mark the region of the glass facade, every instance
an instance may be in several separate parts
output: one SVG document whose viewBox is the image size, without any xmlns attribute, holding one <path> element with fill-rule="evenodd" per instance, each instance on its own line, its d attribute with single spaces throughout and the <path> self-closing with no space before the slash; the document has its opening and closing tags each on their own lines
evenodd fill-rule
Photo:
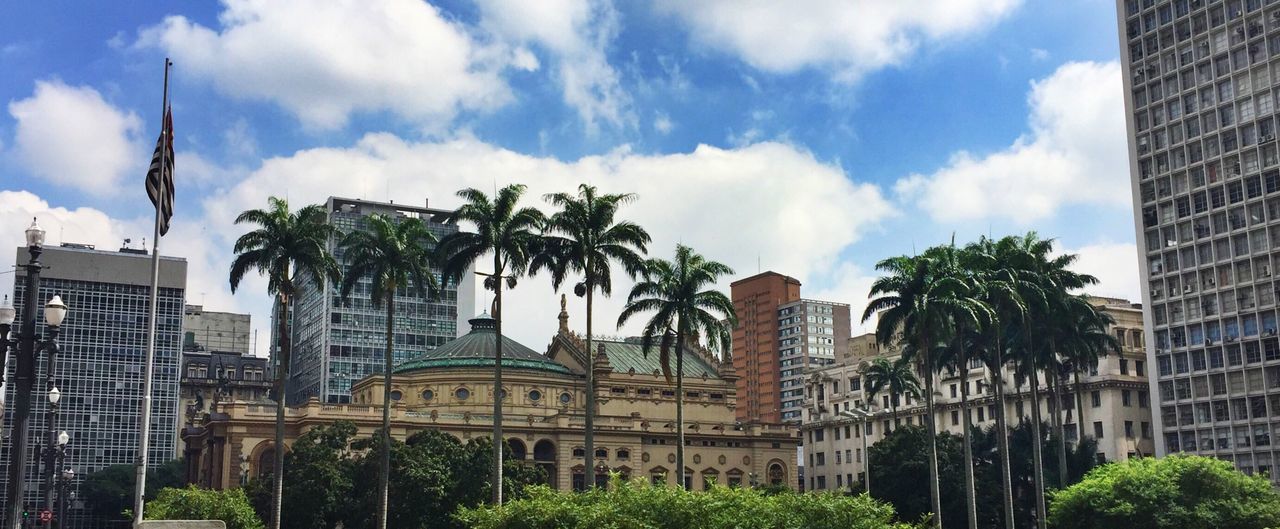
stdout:
<svg viewBox="0 0 1280 529">
<path fill-rule="evenodd" d="M 1275 475 L 1276 441 L 1280 434 L 1280 343 L 1277 338 L 1276 294 L 1274 248 L 1280 248 L 1280 162 L 1276 137 L 1276 109 L 1280 94 L 1280 3 L 1273 0 L 1117 0 L 1122 49 L 1137 231 L 1147 288 L 1144 298 L 1152 333 L 1147 352 L 1150 359 L 1161 453 L 1189 452 L 1233 461 L 1243 472 Z"/>
</svg>

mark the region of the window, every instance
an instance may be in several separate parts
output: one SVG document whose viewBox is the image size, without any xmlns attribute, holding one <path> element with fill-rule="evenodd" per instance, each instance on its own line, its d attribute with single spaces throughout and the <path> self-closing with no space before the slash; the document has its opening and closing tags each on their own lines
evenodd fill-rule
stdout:
<svg viewBox="0 0 1280 529">
<path fill-rule="evenodd" d="M 1122 398 L 1122 405 L 1129 408 L 1132 404 L 1131 399 L 1131 390 L 1122 390 L 1121 394 Z"/>
<path fill-rule="evenodd" d="M 1129 364 L 1127 359 L 1121 358 L 1119 359 L 1120 373 L 1123 375 L 1129 375 Z"/>
<path fill-rule="evenodd" d="M 1103 438 L 1103 424 L 1099 421 L 1095 421 L 1093 424 L 1094 433 L 1094 437 L 1098 439 Z"/>
<path fill-rule="evenodd" d="M 1091 391 L 1091 405 L 1093 408 L 1097 408 L 1101 407 L 1101 402 L 1100 391 Z"/>
<path fill-rule="evenodd" d="M 951 424 L 954 426 L 959 424 L 959 412 L 955 410 L 951 411 Z"/>
<path fill-rule="evenodd" d="M 1125 421 L 1124 424 L 1125 433 L 1125 437 L 1130 439 L 1134 438 L 1134 433 L 1133 428 L 1134 424 L 1133 421 Z"/>
</svg>

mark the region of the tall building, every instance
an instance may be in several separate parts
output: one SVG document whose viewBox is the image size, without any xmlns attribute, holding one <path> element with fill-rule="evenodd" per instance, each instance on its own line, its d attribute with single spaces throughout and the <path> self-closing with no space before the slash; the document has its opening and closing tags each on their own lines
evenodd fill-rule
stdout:
<svg viewBox="0 0 1280 529">
<path fill-rule="evenodd" d="M 362 279 L 346 302 L 339 299 L 338 286 L 327 282 L 318 285 L 303 275 L 291 307 L 292 356 L 287 402 L 296 405 L 314 397 L 325 403 L 349 403 L 351 384 L 365 376 L 382 372 L 386 324 L 385 307 L 374 306 L 369 297 L 370 285 L 367 279 Z M 407 291 L 398 293 L 395 299 L 396 309 L 394 360 L 396 364 L 420 355 L 457 337 L 468 329 L 459 325 L 459 315 L 471 315 L 474 310 L 474 274 L 465 274 L 461 285 L 451 285 L 442 291 L 438 299 L 428 299 Z M 343 251 L 337 246 L 342 233 L 364 228 L 366 216 L 378 213 L 396 220 L 420 218 L 438 239 L 458 231 L 457 225 L 447 220 L 450 211 L 398 204 L 330 197 L 326 203 L 327 221 L 340 232 L 327 245 L 338 261 L 343 263 Z M 273 354 L 277 346 L 273 331 Z"/>
<path fill-rule="evenodd" d="M 781 380 L 779 360 L 779 321 L 778 310 L 782 305 L 800 300 L 800 281 L 775 272 L 766 272 L 731 283 L 731 297 L 738 320 L 738 326 L 734 328 L 732 336 L 733 366 L 738 375 L 737 392 L 739 399 L 735 414 L 740 421 L 782 422 L 781 395 Z"/>
<path fill-rule="evenodd" d="M 866 458 L 863 449 L 864 434 L 868 448 L 900 425 L 923 425 L 926 417 L 924 400 L 900 397 L 896 403 L 896 415 L 890 415 L 891 398 L 886 391 L 871 397 L 866 393 L 862 365 L 876 356 L 897 359 L 897 347 L 887 347 L 880 353 L 810 372 L 806 382 L 805 415 L 801 430 L 806 455 L 805 468 L 807 490 L 826 490 L 848 488 L 862 481 Z M 1065 436 L 1070 443 L 1078 439 L 1078 425 L 1084 424 L 1085 434 L 1098 442 L 1096 456 L 1101 462 L 1153 455 L 1155 440 L 1146 358 L 1142 344 L 1143 316 L 1141 307 L 1119 298 L 1091 298 L 1094 306 L 1116 319 L 1110 330 L 1123 343 L 1120 353 L 1102 357 L 1097 368 L 1081 377 L 1080 403 L 1083 419 L 1078 416 L 1074 383 L 1064 388 L 1062 413 Z M 942 372 L 935 380 L 935 420 L 938 431 L 963 434 L 959 372 Z M 988 370 L 979 362 L 972 363 L 969 372 L 969 413 L 973 426 L 985 429 L 994 427 L 997 405 Z M 1005 371 L 1005 417 L 1011 427 L 1031 415 L 1032 400 L 1029 383 L 1015 384 L 1012 368 Z M 1042 379 L 1039 404 L 1044 423 L 1051 423 L 1050 397 Z M 869 408 L 876 417 L 868 424 L 839 415 L 844 411 Z M 869 334 L 859 340 L 864 344 L 875 341 Z"/>
<path fill-rule="evenodd" d="M 43 267 L 37 298 L 42 305 L 57 294 L 70 309 L 61 327 L 55 381 L 62 394 L 57 428 L 71 435 L 64 466 L 75 470 L 75 488 L 85 476 L 112 465 L 135 463 L 139 439 L 140 401 L 147 341 L 152 257 L 138 251 L 95 251 L 91 246 L 66 244 L 61 247 L 46 247 L 41 258 Z M 184 259 L 165 257 L 161 259 L 149 459 L 157 465 L 174 459 L 177 440 L 179 359 L 187 267 Z M 39 505 L 42 479 L 37 470 L 38 447 L 45 444 L 48 434 L 45 374 L 47 354 L 38 355 L 29 434 L 32 448 L 26 471 L 26 500 L 31 506 Z M 12 438 L 12 404 L 4 410 L 4 437 L 0 468 L 7 465 Z M 18 267 L 13 300 L 20 316 L 25 310 L 26 273 Z M 73 528 L 86 523 L 79 502 L 72 502 L 69 522 Z M 27 248 L 18 248 L 16 263 L 28 263 Z M 42 310 L 37 311 L 37 333 L 45 335 Z M 17 361 L 9 361 L 6 380 L 12 380 Z M 15 403 L 13 385 L 7 385 L 6 402 Z M 0 471 L 0 486 L 7 487 L 7 470 Z"/>
<path fill-rule="evenodd" d="M 841 355 L 847 350 L 851 332 L 850 309 L 848 304 L 803 299 L 780 306 L 777 311 L 778 325 L 778 360 L 780 387 L 781 421 L 800 423 L 804 397 L 804 388 L 807 371 L 834 364 L 838 351 Z"/>
<path fill-rule="evenodd" d="M 1143 299 L 1150 325 L 1146 351 L 1153 366 L 1150 377 L 1161 412 L 1156 415 L 1158 453 L 1188 452 L 1229 460 L 1246 473 L 1262 472 L 1274 475 L 1276 437 L 1280 435 L 1280 345 L 1277 335 L 1274 249 L 1280 248 L 1280 157 L 1275 139 L 1280 73 L 1280 5 L 1260 0 L 1196 1 L 1117 0 L 1117 8 L 1136 233 L 1141 246 L 1140 272 L 1146 284 Z"/>
<path fill-rule="evenodd" d="M 183 328 L 184 332 L 183 351 L 209 351 L 232 352 L 244 355 L 250 354 L 250 336 L 251 332 L 250 315 L 206 310 L 200 305 L 186 305 L 184 309 Z"/>
</svg>

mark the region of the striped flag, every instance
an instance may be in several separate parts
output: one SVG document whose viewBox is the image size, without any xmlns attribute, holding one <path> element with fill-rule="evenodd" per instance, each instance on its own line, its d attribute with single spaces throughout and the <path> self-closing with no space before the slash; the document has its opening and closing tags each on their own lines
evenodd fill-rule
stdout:
<svg viewBox="0 0 1280 529">
<path fill-rule="evenodd" d="M 160 211 L 159 230 L 161 235 L 167 234 L 169 227 L 170 220 L 173 214 L 174 188 L 173 175 L 174 161 L 172 119 L 171 108 L 167 108 L 165 113 L 163 130 L 158 140 L 146 178 L 146 191 L 153 205 Z"/>
</svg>

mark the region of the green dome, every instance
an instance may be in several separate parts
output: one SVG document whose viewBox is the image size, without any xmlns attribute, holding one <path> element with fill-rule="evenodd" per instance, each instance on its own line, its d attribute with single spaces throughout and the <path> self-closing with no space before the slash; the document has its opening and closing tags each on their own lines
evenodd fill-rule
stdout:
<svg viewBox="0 0 1280 529">
<path fill-rule="evenodd" d="M 394 373 L 407 373 L 427 369 L 466 367 L 494 367 L 496 321 L 486 314 L 483 314 L 469 321 L 472 330 L 467 334 L 445 344 L 420 356 L 402 363 L 394 369 Z M 510 368 L 539 370 L 564 374 L 572 374 L 567 367 L 503 335 L 501 339 L 503 346 L 503 368 Z"/>
</svg>

